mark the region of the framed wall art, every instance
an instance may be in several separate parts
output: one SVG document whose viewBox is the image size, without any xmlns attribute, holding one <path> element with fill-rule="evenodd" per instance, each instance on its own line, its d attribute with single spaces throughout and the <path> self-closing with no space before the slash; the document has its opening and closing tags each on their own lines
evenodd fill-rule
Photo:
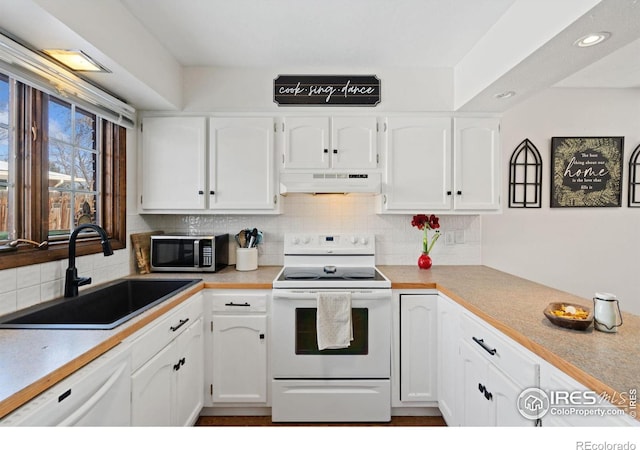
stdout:
<svg viewBox="0 0 640 450">
<path fill-rule="evenodd" d="M 552 163 L 551 178 L 551 207 L 621 207 L 622 168 L 624 137 L 553 137 L 551 145 L 551 159 Z"/>
</svg>

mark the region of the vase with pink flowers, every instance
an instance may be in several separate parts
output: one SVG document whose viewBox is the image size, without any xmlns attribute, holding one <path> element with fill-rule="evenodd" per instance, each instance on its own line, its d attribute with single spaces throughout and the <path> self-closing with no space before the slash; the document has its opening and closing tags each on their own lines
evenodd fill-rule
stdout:
<svg viewBox="0 0 640 450">
<path fill-rule="evenodd" d="M 425 214 L 418 214 L 413 216 L 411 225 L 423 231 L 422 252 L 418 260 L 418 266 L 422 269 L 429 269 L 432 265 L 432 259 L 429 255 L 434 245 L 440 236 L 439 226 L 439 218 L 433 214 L 429 215 Z M 433 231 L 433 234 L 430 238 L 429 231 Z"/>
</svg>

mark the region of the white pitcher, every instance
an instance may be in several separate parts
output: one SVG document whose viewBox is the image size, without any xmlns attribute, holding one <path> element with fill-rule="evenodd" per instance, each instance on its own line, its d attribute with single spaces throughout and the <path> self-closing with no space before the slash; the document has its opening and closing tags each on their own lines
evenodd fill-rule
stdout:
<svg viewBox="0 0 640 450">
<path fill-rule="evenodd" d="M 623 322 L 618 300 L 614 294 L 606 293 L 596 293 L 593 299 L 594 305 L 594 326 L 596 330 L 612 333 L 617 332 L 617 327 L 621 326 Z"/>
</svg>

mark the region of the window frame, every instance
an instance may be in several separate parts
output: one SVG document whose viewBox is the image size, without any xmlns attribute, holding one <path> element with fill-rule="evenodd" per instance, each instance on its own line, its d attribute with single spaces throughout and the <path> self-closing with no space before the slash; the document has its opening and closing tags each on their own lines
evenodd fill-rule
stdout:
<svg viewBox="0 0 640 450">
<path fill-rule="evenodd" d="M 13 109 L 16 113 L 13 122 L 15 124 L 14 139 L 16 161 L 14 178 L 16 186 L 24 186 L 24 189 L 15 189 L 15 228 L 18 233 L 18 237 L 40 242 L 48 240 L 48 127 L 47 106 L 49 94 L 17 81 L 15 93 L 12 99 L 16 104 Z M 111 122 L 97 115 L 96 119 L 99 132 L 102 157 L 100 170 L 101 196 L 99 203 L 101 207 L 101 225 L 108 234 L 111 245 L 114 250 L 126 248 L 126 129 Z M 39 249 L 29 245 L 20 246 L 16 252 L 0 252 L 0 270 L 64 259 L 68 257 L 68 240 L 50 241 L 48 247 Z M 81 236 L 77 239 L 76 255 L 86 255 L 102 252 L 99 238 L 95 235 Z M 11 80 L 11 74 L 7 74 Z"/>
</svg>

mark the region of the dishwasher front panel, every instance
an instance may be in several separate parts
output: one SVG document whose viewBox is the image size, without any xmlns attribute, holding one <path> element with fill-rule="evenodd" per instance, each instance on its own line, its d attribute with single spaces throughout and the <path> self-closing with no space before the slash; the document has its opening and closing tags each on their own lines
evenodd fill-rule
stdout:
<svg viewBox="0 0 640 450">
<path fill-rule="evenodd" d="M 119 345 L 72 374 L 32 400 L 0 420 L 0 426 L 127 426 L 131 424 L 130 401 L 131 375 L 131 359 L 128 345 Z"/>
</svg>

